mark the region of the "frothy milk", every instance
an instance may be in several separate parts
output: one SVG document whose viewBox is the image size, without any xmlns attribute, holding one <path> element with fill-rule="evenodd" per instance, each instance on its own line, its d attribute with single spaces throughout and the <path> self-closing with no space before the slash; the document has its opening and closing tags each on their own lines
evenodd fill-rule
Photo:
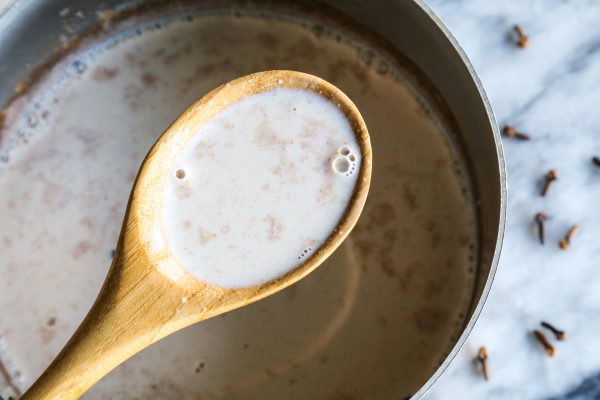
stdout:
<svg viewBox="0 0 600 400">
<path fill-rule="evenodd" d="M 314 92 L 306 90 L 280 88 L 249 96 L 227 108 L 201 127 L 176 160 L 165 192 L 164 215 L 166 239 L 173 254 L 186 269 L 202 281 L 222 287 L 244 287 L 264 283 L 283 275 L 298 266 L 323 244 L 339 223 L 348 205 L 357 181 L 360 150 L 351 125 L 338 107 Z"/>
</svg>

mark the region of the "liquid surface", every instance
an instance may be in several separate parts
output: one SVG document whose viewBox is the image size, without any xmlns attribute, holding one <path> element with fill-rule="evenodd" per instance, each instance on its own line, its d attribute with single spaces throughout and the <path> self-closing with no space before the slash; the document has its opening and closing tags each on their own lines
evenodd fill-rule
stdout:
<svg viewBox="0 0 600 400">
<path fill-rule="evenodd" d="M 219 84 L 252 72 L 273 69 L 290 69 L 311 73 L 332 82 L 355 102 L 366 121 L 376 156 L 368 200 L 360 220 L 347 241 L 314 273 L 281 293 L 237 311 L 203 322 L 170 336 L 133 357 L 102 380 L 83 398 L 87 400 L 163 399 L 288 400 L 371 400 L 403 398 L 415 392 L 431 375 L 460 334 L 473 293 L 473 251 L 477 245 L 472 203 L 460 174 L 464 170 L 444 130 L 416 87 L 402 77 L 402 70 L 378 50 L 318 24 L 282 18 L 260 17 L 242 13 L 240 17 L 213 14 L 141 29 L 142 34 L 112 40 L 88 53 L 74 54 L 25 100 L 8 110 L 0 150 L 9 160 L 0 165 L 0 282 L 6 282 L 0 294 L 0 358 L 17 387 L 24 389 L 40 374 L 72 334 L 91 305 L 107 273 L 135 174 L 152 143 L 189 104 Z"/>
<path fill-rule="evenodd" d="M 247 97 L 222 111 L 200 128 L 176 160 L 165 191 L 164 223 L 166 239 L 170 249 L 182 266 L 200 280 L 222 287 L 244 287 L 261 284 L 275 279 L 296 268 L 322 246 L 340 222 L 352 196 L 357 180 L 360 161 L 360 148 L 350 123 L 338 107 L 314 92 L 304 90 L 280 88 Z"/>
</svg>

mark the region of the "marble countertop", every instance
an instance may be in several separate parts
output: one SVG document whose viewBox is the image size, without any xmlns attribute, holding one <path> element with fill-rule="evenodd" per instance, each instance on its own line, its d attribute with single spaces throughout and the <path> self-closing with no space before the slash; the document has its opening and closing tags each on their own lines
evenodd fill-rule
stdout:
<svg viewBox="0 0 600 400">
<path fill-rule="evenodd" d="M 591 157 L 600 153 L 600 0 L 425 0 L 447 25 L 469 56 L 483 83 L 500 124 L 511 123 L 534 138 L 528 142 L 504 139 L 509 181 L 507 229 L 499 268 L 488 302 L 471 336 L 451 366 L 426 395 L 426 400 L 483 399 L 581 400 L 600 398 L 600 168 L 592 166 Z M 550 359 L 530 334 L 542 320 L 548 320 L 568 332 L 567 341 L 556 343 L 557 355 Z M 560 171 L 560 179 L 546 198 L 539 195 L 539 180 L 551 167 Z M 546 246 L 541 246 L 537 241 L 533 216 L 541 210 L 549 215 Z M 490 381 L 486 382 L 473 361 L 480 346 L 486 346 L 489 352 Z M 515 46 L 510 30 L 516 23 L 521 24 L 530 38 L 530 46 L 524 50 Z M 574 223 L 580 224 L 581 230 L 568 251 L 559 250 L 557 242 Z"/>
<path fill-rule="evenodd" d="M 511 123 L 534 138 L 528 142 L 504 138 L 504 145 L 509 179 L 507 229 L 499 268 L 491 294 L 478 324 L 453 364 L 425 396 L 427 400 L 460 399 L 600 399 L 600 169 L 592 164 L 591 157 L 600 154 L 600 0 L 426 0 L 428 4 L 448 26 L 470 58 L 482 81 L 500 125 Z M 540 320 L 547 320 L 568 332 L 567 341 L 556 343 L 557 355 L 550 359 L 533 338 L 532 329 L 539 329 Z M 484 381 L 473 360 L 480 346 L 486 346 L 489 352 L 490 382 Z M 533 217 L 539 210 L 548 214 L 546 246 L 538 244 Z M 552 167 L 559 171 L 560 177 L 546 198 L 540 196 L 540 179 Z M 519 23 L 530 37 L 530 45 L 526 50 L 515 47 L 511 32 L 513 25 Z M 582 227 L 568 251 L 560 250 L 557 243 L 574 223 Z"/>
</svg>

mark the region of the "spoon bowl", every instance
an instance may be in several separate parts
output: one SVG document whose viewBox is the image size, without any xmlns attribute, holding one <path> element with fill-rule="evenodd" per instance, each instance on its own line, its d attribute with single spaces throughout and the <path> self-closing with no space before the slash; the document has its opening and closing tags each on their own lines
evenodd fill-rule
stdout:
<svg viewBox="0 0 600 400">
<path fill-rule="evenodd" d="M 23 400 L 59 399 L 63 400 L 76 399 L 101 378 L 128 358 L 160 339 L 187 326 L 243 306 L 275 293 L 298 281 L 315 269 L 342 243 L 356 223 L 365 203 L 370 183 L 372 160 L 368 131 L 359 112 L 349 98 L 334 86 L 315 76 L 293 71 L 267 71 L 246 76 L 220 86 L 203 97 L 186 110 L 159 138 L 144 160 L 135 181 L 126 212 L 114 259 L 105 282 L 89 313 L 73 336 L 49 367 L 23 396 Z M 279 277 L 262 284 L 237 288 L 225 288 L 202 281 L 188 272 L 172 254 L 165 240 L 163 216 L 164 204 L 163 190 L 172 172 L 176 158 L 200 128 L 222 111 L 249 96 L 269 91 L 277 88 L 290 88 L 314 92 L 339 107 L 350 124 L 360 149 L 361 156 L 356 184 L 344 213 L 327 239 L 310 256 L 299 261 L 296 267 Z"/>
</svg>

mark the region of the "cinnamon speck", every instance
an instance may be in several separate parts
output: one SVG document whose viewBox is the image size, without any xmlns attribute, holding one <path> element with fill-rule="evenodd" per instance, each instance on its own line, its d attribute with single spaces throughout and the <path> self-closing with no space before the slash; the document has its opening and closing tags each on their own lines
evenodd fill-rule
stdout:
<svg viewBox="0 0 600 400">
<path fill-rule="evenodd" d="M 265 368 L 264 370 L 267 375 L 272 378 L 276 378 L 277 377 L 277 373 L 271 369 L 269 368 Z"/>
<path fill-rule="evenodd" d="M 388 325 L 388 319 L 384 316 L 380 316 L 378 319 L 378 323 L 382 328 L 386 328 Z"/>
<path fill-rule="evenodd" d="M 280 240 L 282 238 L 285 227 L 278 218 L 268 213 L 263 219 L 267 225 L 267 231 L 268 239 L 274 241 Z"/>
<path fill-rule="evenodd" d="M 190 197 L 191 193 L 191 190 L 189 186 L 184 184 L 185 185 L 178 185 L 175 189 L 175 190 L 177 197 L 181 199 Z"/>
<path fill-rule="evenodd" d="M 86 241 L 80 241 L 73 250 L 72 253 L 73 258 L 77 260 L 78 259 L 84 255 L 90 250 L 94 247 L 93 246 L 90 242 Z"/>
<path fill-rule="evenodd" d="M 56 335 L 56 328 L 55 330 L 53 326 L 49 326 L 43 325 L 38 328 L 38 332 L 40 337 L 41 343 L 46 344 L 52 341 Z"/>
<path fill-rule="evenodd" d="M 204 368 L 205 367 L 205 363 L 203 362 L 201 362 L 196 366 L 195 371 L 196 373 L 200 373 Z"/>
<path fill-rule="evenodd" d="M 278 46 L 279 44 L 279 38 L 278 38 L 273 34 L 269 32 L 262 32 L 257 35 L 257 39 L 259 43 L 260 43 L 266 48 L 270 50 L 271 50 Z"/>
<path fill-rule="evenodd" d="M 205 244 L 212 240 L 214 240 L 217 236 L 217 235 L 209 231 L 202 228 L 199 228 L 198 232 L 199 236 L 199 239 L 201 244 Z"/>
<path fill-rule="evenodd" d="M 147 87 L 155 87 L 159 79 L 158 76 L 151 72 L 147 71 L 148 72 L 144 72 L 141 76 L 142 83 Z"/>
<path fill-rule="evenodd" d="M 117 75 L 119 71 L 118 67 L 111 68 L 111 67 L 98 66 L 93 70 L 91 75 L 93 80 L 100 81 L 107 81 L 112 79 Z"/>
</svg>

